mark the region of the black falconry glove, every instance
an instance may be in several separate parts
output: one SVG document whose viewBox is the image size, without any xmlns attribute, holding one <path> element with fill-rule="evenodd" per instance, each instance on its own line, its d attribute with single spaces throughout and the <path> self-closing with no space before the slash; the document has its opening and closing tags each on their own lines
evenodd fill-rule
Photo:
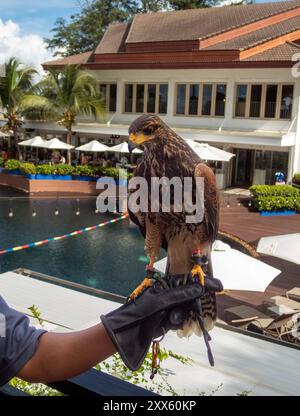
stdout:
<svg viewBox="0 0 300 416">
<path fill-rule="evenodd" d="M 203 295 L 204 288 L 198 283 L 192 283 L 187 285 L 170 288 L 161 280 L 156 282 L 151 286 L 146 289 L 133 301 L 128 302 L 117 309 L 105 315 L 101 315 L 101 321 L 125 364 L 130 370 L 135 371 L 139 369 L 143 362 L 149 349 L 152 340 L 161 336 L 171 329 L 174 330 L 181 329 L 185 320 L 190 314 L 188 305 Z"/>
</svg>

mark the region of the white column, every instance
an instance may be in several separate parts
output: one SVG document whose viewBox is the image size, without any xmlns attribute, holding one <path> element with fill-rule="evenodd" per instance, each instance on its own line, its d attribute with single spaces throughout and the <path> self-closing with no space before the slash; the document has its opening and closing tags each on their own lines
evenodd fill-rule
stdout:
<svg viewBox="0 0 300 416">
<path fill-rule="evenodd" d="M 296 173 L 300 172 L 300 95 L 298 98 L 297 121 L 296 130 L 296 132 L 295 145 L 293 151 L 293 155 L 292 172 L 288 174 L 292 176 L 295 172 Z"/>
</svg>

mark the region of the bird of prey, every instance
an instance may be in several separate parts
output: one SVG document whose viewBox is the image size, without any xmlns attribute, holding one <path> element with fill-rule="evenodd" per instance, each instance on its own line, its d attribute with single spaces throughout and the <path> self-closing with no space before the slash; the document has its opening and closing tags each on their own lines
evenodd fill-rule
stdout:
<svg viewBox="0 0 300 416">
<path fill-rule="evenodd" d="M 144 150 L 143 156 L 134 173 L 134 177 L 141 177 L 146 179 L 150 191 L 152 177 L 160 178 L 165 177 L 169 179 L 179 177 L 183 182 L 185 178 L 190 178 L 193 185 L 193 193 L 195 193 L 196 177 L 203 178 L 204 184 L 204 215 L 201 222 L 187 223 L 184 208 L 179 213 L 175 208 L 174 194 L 170 193 L 171 205 L 171 212 L 151 212 L 151 194 L 149 191 L 149 212 L 133 212 L 130 208 L 130 190 L 128 209 L 130 219 L 137 225 L 145 239 L 145 250 L 150 262 L 146 269 L 152 273 L 154 264 L 162 247 L 167 251 L 169 275 L 186 275 L 190 273 L 198 278 L 201 284 L 204 285 L 205 273 L 199 259 L 204 258 L 210 259 L 211 246 L 217 235 L 219 220 L 219 206 L 218 195 L 214 173 L 200 158 L 185 141 L 170 128 L 156 115 L 142 115 L 133 122 L 129 129 L 129 146 L 142 146 Z M 204 326 L 207 331 L 213 328 L 216 318 L 216 302 L 215 293 L 207 291 L 201 300 Z M 194 332 L 200 336 L 202 332 L 197 321 L 189 321 L 179 332 L 178 336 L 189 336 Z M 147 273 L 145 280 L 134 290 L 131 296 L 131 300 L 140 294 L 142 290 L 150 285 L 152 281 Z M 206 269 L 211 267 L 211 262 L 207 263 Z"/>
</svg>

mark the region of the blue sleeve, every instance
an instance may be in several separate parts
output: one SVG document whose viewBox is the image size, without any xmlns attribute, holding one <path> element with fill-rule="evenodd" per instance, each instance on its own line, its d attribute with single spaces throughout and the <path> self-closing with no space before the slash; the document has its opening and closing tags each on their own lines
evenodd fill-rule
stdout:
<svg viewBox="0 0 300 416">
<path fill-rule="evenodd" d="M 39 336 L 48 331 L 40 330 L 30 326 L 28 317 L 20 312 L 14 310 L 8 306 L 0 295 L 0 386 L 5 384 L 17 374 L 32 357 L 35 353 L 38 344 Z"/>
</svg>

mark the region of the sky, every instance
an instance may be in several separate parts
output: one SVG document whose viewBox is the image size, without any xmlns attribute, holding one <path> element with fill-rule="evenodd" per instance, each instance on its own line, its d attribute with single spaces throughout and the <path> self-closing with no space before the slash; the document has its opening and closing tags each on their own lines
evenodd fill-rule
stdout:
<svg viewBox="0 0 300 416">
<path fill-rule="evenodd" d="M 79 0 L 0 0 L 0 64 L 12 56 L 16 56 L 23 62 L 28 65 L 32 65 L 40 69 L 40 63 L 48 60 L 52 57 L 51 52 L 47 50 L 44 38 L 51 36 L 51 30 L 53 27 L 55 20 L 59 17 L 67 18 L 71 15 L 79 11 Z M 265 2 L 269 0 L 257 0 L 257 3 Z"/>
</svg>

